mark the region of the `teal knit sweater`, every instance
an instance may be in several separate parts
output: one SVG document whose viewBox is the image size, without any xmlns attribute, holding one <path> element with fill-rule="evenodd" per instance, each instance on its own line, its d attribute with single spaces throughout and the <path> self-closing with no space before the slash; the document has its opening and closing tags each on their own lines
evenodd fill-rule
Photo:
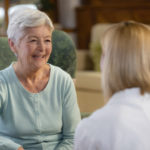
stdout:
<svg viewBox="0 0 150 150">
<path fill-rule="evenodd" d="M 78 106 L 77 101 L 74 84 L 69 74 L 65 72 L 61 69 L 55 66 L 50 65 L 50 78 L 48 83 L 45 89 L 39 93 L 31 93 L 24 88 L 18 79 L 11 64 L 9 67 L 1 71 L 0 72 L 0 150 L 17 150 L 21 145 L 26 150 L 72 150 L 74 133 L 75 129 L 77 125 L 80 120 L 80 114 Z"/>
</svg>

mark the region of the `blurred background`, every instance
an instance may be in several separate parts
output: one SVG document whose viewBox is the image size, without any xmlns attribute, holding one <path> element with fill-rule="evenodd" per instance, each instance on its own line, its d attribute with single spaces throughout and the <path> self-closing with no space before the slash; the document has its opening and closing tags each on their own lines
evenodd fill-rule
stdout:
<svg viewBox="0 0 150 150">
<path fill-rule="evenodd" d="M 6 31 L 9 19 L 8 19 L 9 14 L 11 14 L 15 9 L 20 8 L 21 8 L 20 10 L 26 7 L 31 7 L 29 8 L 37 9 L 41 10 L 45 12 L 49 15 L 53 22 L 55 26 L 55 28 L 64 30 L 64 31 L 68 32 L 76 43 L 77 43 L 75 32 L 76 28 L 75 9 L 76 7 L 80 6 L 80 0 L 0 0 L 0 35 L 6 35 Z"/>
<path fill-rule="evenodd" d="M 149 24 L 150 22 L 150 0 L 0 0 L 0 35 L 5 35 L 8 22 L 8 14 L 12 12 L 14 8 L 21 7 L 31 7 L 37 9 L 39 9 L 45 12 L 50 16 L 54 23 L 56 28 L 62 29 L 63 30 L 69 33 L 75 42 L 78 48 L 82 49 L 86 49 L 89 48 L 89 43 L 91 39 L 91 30 L 92 26 L 98 23 L 112 23 L 119 22 L 125 20 L 134 20 Z"/>
</svg>

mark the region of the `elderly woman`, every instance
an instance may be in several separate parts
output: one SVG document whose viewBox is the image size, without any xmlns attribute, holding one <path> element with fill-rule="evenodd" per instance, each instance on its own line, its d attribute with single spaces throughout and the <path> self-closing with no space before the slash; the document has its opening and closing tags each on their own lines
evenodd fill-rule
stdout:
<svg viewBox="0 0 150 150">
<path fill-rule="evenodd" d="M 109 28 L 104 35 L 102 43 L 103 55 L 101 61 L 103 89 L 105 98 L 109 101 L 102 109 L 98 110 L 88 118 L 82 121 L 77 128 L 75 136 L 75 150 L 150 150 L 150 94 L 150 28 L 143 24 L 135 22 L 125 22 L 116 24 Z"/>
<path fill-rule="evenodd" d="M 60 68 L 47 63 L 52 50 L 51 38 L 53 29 L 53 25 L 49 17 L 44 13 L 40 11 L 31 9 L 27 9 L 20 12 L 14 12 L 11 16 L 7 32 L 10 46 L 11 49 L 17 57 L 17 61 L 12 63 L 9 67 L 1 71 L 0 72 L 0 150 L 72 150 L 74 132 L 77 125 L 80 120 L 80 115 L 77 103 L 74 84 L 69 74 L 68 74 Z"/>
</svg>

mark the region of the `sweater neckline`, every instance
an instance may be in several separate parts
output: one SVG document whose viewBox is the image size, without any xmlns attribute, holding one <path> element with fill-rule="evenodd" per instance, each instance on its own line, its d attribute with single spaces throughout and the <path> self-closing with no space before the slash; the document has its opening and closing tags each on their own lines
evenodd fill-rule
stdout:
<svg viewBox="0 0 150 150">
<path fill-rule="evenodd" d="M 50 76 L 47 84 L 45 88 L 39 92 L 37 93 L 33 93 L 24 88 L 24 87 L 19 80 L 14 70 L 13 66 L 14 62 L 13 62 L 10 67 L 11 67 L 11 70 L 15 81 L 18 86 L 22 91 L 31 96 L 38 95 L 42 93 L 45 93 L 48 89 L 49 86 L 51 86 L 51 81 L 53 77 L 53 66 L 50 64 L 48 64 L 50 68 Z"/>
</svg>

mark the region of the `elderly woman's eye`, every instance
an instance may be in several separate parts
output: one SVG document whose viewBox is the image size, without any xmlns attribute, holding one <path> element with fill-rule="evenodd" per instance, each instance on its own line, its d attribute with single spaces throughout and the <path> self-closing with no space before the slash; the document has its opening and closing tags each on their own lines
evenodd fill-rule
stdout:
<svg viewBox="0 0 150 150">
<path fill-rule="evenodd" d="M 49 42 L 50 44 L 51 40 L 50 39 L 46 39 L 48 40 L 45 40 L 45 42 Z"/>
<path fill-rule="evenodd" d="M 33 39 L 31 40 L 29 41 L 31 42 L 36 42 L 38 40 Z"/>
</svg>

